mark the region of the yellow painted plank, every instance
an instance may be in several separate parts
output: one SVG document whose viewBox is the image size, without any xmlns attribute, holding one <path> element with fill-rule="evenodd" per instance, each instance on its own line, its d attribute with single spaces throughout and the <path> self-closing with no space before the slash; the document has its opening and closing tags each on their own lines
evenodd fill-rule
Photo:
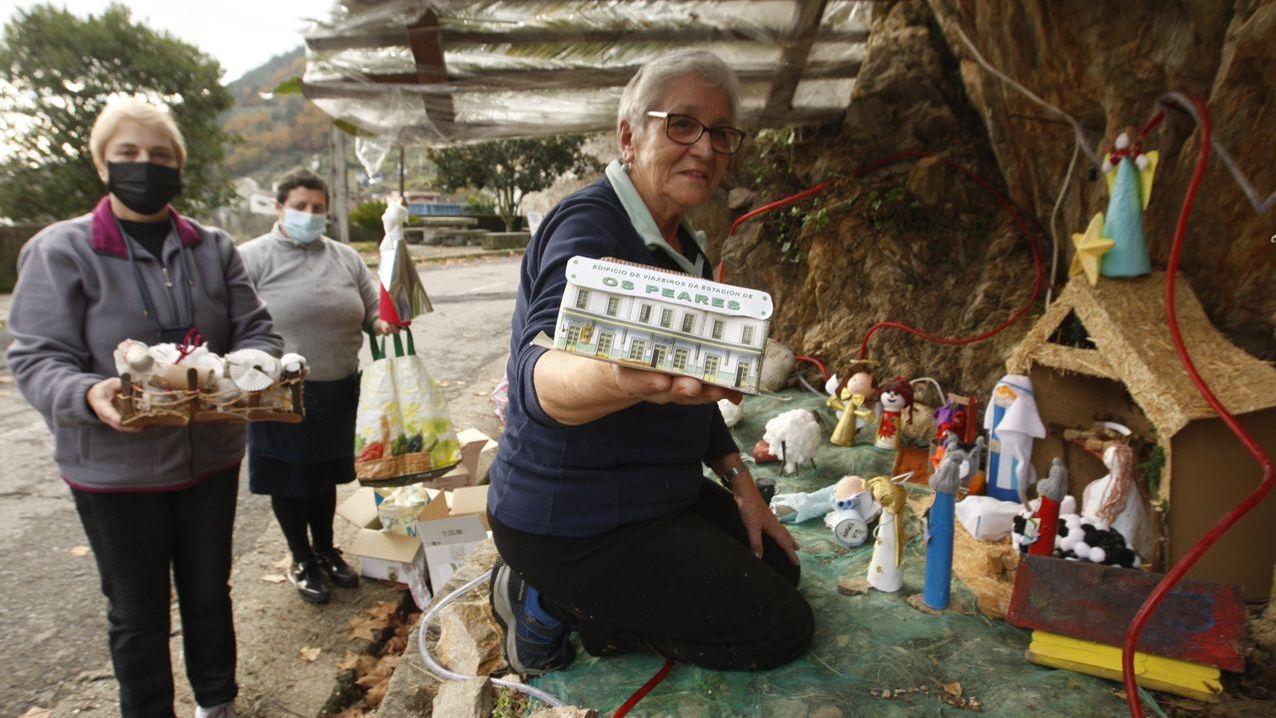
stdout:
<svg viewBox="0 0 1276 718">
<path fill-rule="evenodd" d="M 1109 646 L 1036 630 L 1026 654 L 1030 662 L 1070 670 L 1111 680 L 1122 681 L 1121 649 Z M 1217 696 L 1223 691 L 1218 668 L 1136 652 L 1134 664 L 1137 683 L 1143 687 L 1175 694 L 1203 701 L 1217 701 Z"/>
</svg>

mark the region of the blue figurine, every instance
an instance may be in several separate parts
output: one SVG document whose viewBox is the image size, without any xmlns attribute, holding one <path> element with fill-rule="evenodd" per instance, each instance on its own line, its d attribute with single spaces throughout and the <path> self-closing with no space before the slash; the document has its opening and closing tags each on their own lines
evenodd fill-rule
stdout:
<svg viewBox="0 0 1276 718">
<path fill-rule="evenodd" d="M 938 468 L 928 481 L 935 494 L 934 502 L 929 511 L 926 527 L 926 559 L 922 599 L 926 607 L 935 610 L 945 610 L 950 604 L 956 494 L 968 483 L 969 479 L 978 468 L 984 446 L 984 438 L 980 436 L 972 447 L 962 447 L 954 434 L 950 434 L 944 455 Z"/>
<path fill-rule="evenodd" d="M 1114 151 L 1105 157 L 1103 168 L 1107 178 L 1110 196 L 1101 236 L 1116 243 L 1101 257 L 1100 274 L 1106 277 L 1134 277 L 1149 274 L 1150 266 L 1141 216 L 1148 203 L 1158 156 L 1156 152 L 1144 152 L 1130 140 L 1134 130 L 1130 129 L 1117 135 Z"/>
</svg>

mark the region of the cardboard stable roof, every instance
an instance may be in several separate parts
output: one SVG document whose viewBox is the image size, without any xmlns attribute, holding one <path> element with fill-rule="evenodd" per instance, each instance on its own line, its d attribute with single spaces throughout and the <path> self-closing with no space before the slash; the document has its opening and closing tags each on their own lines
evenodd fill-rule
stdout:
<svg viewBox="0 0 1276 718">
<path fill-rule="evenodd" d="M 662 0 L 639 2 L 584 0 L 569 1 L 343 0 L 330 19 L 318 23 L 306 36 L 307 68 L 300 88 L 307 97 L 347 129 L 401 143 L 447 144 L 491 139 L 612 130 L 621 89 L 644 63 L 676 48 L 695 47 L 713 51 L 736 70 L 742 84 L 741 122 L 756 126 L 784 126 L 836 120 L 844 112 L 863 58 L 868 31 L 868 3 L 843 0 Z"/>
<path fill-rule="evenodd" d="M 1006 363 L 1012 373 L 1027 373 L 1033 364 L 1122 382 L 1161 436 L 1171 437 L 1193 420 L 1215 417 L 1215 413 L 1197 390 L 1176 355 L 1166 319 L 1165 271 L 1133 279 L 1102 279 L 1092 288 L 1083 276 L 1073 277 L 1058 299 L 1032 327 Z M 1276 406 L 1276 369 L 1230 343 L 1211 324 L 1182 274 L 1175 279 L 1175 312 L 1185 344 L 1196 367 L 1222 404 L 1235 416 Z M 1052 342 L 1051 337 L 1070 312 L 1076 314 L 1096 349 L 1075 348 Z"/>
</svg>

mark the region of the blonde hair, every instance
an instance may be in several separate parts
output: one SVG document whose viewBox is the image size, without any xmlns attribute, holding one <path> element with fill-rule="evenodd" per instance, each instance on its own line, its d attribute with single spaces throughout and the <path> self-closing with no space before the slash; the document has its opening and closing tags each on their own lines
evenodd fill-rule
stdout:
<svg viewBox="0 0 1276 718">
<path fill-rule="evenodd" d="M 92 128 L 89 140 L 89 148 L 94 166 L 103 169 L 106 165 L 104 154 L 107 143 L 115 133 L 120 122 L 125 119 L 131 119 L 143 125 L 162 127 L 169 135 L 174 148 L 178 167 L 184 168 L 186 157 L 186 149 L 182 133 L 168 112 L 140 99 L 132 98 L 123 98 L 110 101 L 98 116 Z"/>
</svg>

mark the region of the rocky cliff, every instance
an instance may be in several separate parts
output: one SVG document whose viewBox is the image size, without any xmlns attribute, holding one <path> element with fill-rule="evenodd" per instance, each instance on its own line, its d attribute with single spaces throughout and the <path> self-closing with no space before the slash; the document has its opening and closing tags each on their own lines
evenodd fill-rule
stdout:
<svg viewBox="0 0 1276 718">
<path fill-rule="evenodd" d="M 772 336 L 840 367 L 855 356 L 869 326 L 880 321 L 902 322 L 944 336 L 970 336 L 994 328 L 1030 299 L 1035 273 L 1031 244 L 1036 243 L 1047 276 L 1051 265 L 1050 219 L 1059 196 L 1056 290 L 1067 280 L 1072 235 L 1107 204 L 1106 184 L 1081 156 L 1068 184 L 1062 185 L 1074 147 L 1072 129 L 1060 116 L 1023 97 L 975 63 L 959 29 L 988 62 L 1081 122 L 1087 141 L 1103 154 L 1123 127 L 1144 125 L 1164 92 L 1179 91 L 1204 97 L 1214 118 L 1214 132 L 1263 196 L 1276 189 L 1276 166 L 1271 160 L 1276 126 L 1276 0 L 1264 2 L 1106 3 L 990 3 L 912 0 L 875 5 L 868 50 L 845 120 L 840 126 L 761 135 L 735 164 L 733 181 L 754 191 L 732 193 L 732 210 L 744 211 L 829 179 L 837 184 L 816 198 L 751 221 L 719 246 L 729 281 L 767 288 L 777 299 Z M 1182 268 L 1213 320 L 1232 340 L 1262 358 L 1276 358 L 1276 243 L 1276 208 L 1260 217 L 1216 160 L 1205 176 L 1185 244 Z M 884 361 L 884 374 L 935 375 L 953 391 L 984 391 L 1002 370 L 1004 357 L 1044 306 L 1040 296 L 1027 317 L 992 341 L 961 347 L 937 345 L 889 328 L 873 336 L 868 356 Z M 1162 154 L 1145 225 L 1154 268 L 1164 268 L 1181 201 L 1198 152 L 1200 135 L 1188 116 L 1172 110 L 1144 143 Z M 1032 239 L 977 181 L 937 159 L 904 158 L 856 178 L 864 164 L 910 150 L 937 153 L 968 168 L 1019 207 Z"/>
</svg>

